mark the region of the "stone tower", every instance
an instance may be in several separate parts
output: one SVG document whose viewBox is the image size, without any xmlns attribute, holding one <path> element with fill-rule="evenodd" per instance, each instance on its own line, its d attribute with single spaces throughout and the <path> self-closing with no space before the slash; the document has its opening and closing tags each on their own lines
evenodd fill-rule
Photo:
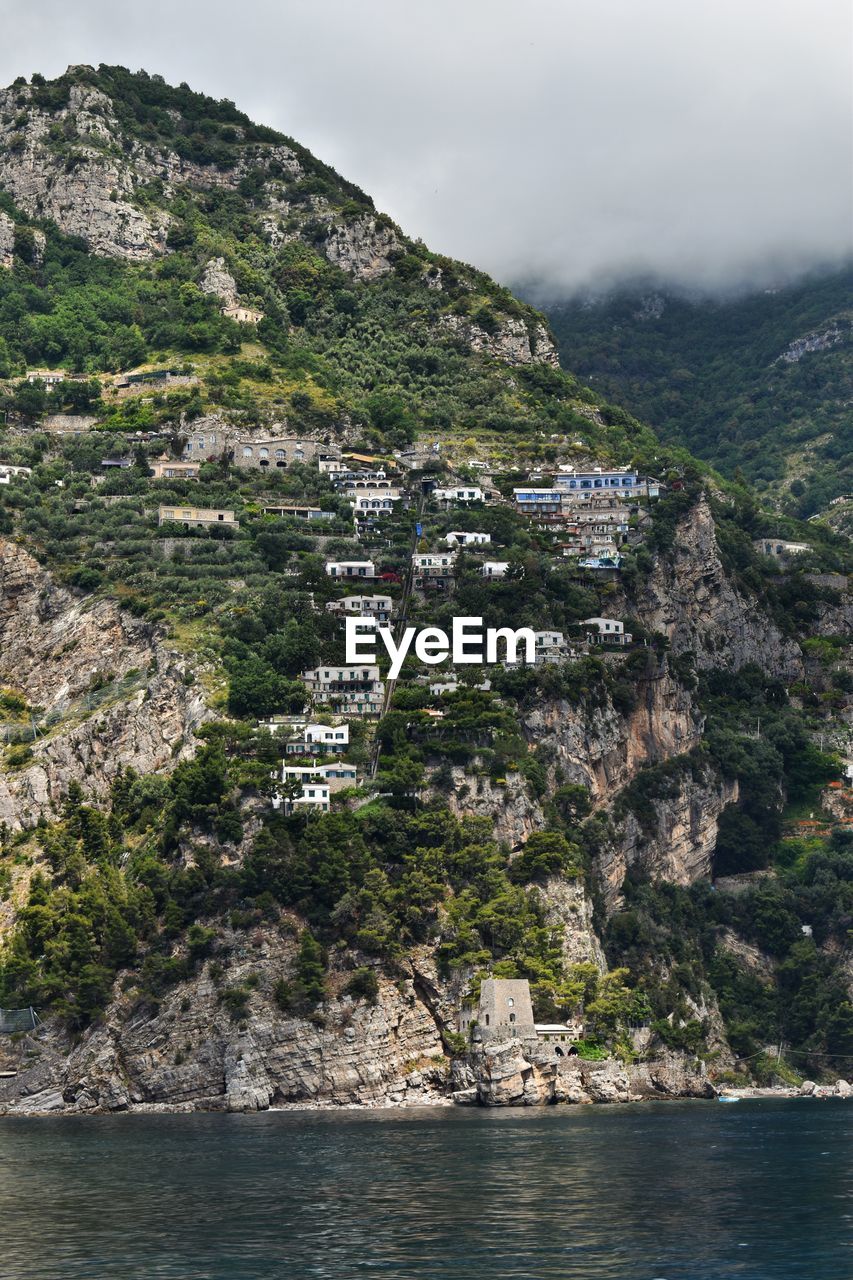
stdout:
<svg viewBox="0 0 853 1280">
<path fill-rule="evenodd" d="M 477 1018 L 477 1030 L 484 1039 L 496 1036 L 526 1038 L 536 1035 L 529 984 L 527 979 L 498 979 L 488 978 L 482 982 Z"/>
</svg>

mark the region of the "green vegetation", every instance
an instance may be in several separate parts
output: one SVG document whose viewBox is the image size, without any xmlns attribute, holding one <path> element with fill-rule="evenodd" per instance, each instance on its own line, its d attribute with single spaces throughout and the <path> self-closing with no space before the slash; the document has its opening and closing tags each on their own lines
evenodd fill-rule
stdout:
<svg viewBox="0 0 853 1280">
<path fill-rule="evenodd" d="M 853 342 L 850 305 L 851 277 L 848 269 L 781 288 L 730 300 L 694 300 L 662 293 L 654 287 L 625 290 L 590 306 L 586 301 L 556 305 L 548 316 L 572 371 L 652 425 L 667 441 L 681 443 L 732 477 L 741 472 L 755 486 L 784 496 L 784 509 L 802 518 L 824 509 L 831 498 L 853 491 L 853 445 L 848 408 Z M 819 340 L 797 360 L 780 359 L 793 342 L 811 337 Z"/>
</svg>

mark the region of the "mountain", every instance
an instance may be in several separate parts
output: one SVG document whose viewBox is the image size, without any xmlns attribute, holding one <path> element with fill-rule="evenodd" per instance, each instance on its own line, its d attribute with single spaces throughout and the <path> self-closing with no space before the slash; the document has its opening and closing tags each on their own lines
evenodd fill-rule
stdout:
<svg viewBox="0 0 853 1280">
<path fill-rule="evenodd" d="M 601 298 L 576 299 L 547 309 L 564 361 L 579 377 L 647 422 L 667 440 L 679 442 L 731 477 L 739 472 L 784 510 L 802 518 L 825 512 L 832 499 L 853 493 L 853 415 L 853 272 L 849 267 L 782 287 L 728 299 L 691 298 L 650 286 L 621 289 Z"/>
<path fill-rule="evenodd" d="M 41 1113 L 168 1107 L 243 1110 L 288 1103 L 617 1101 L 640 1096 L 707 1096 L 723 1083 L 835 1083 L 853 1050 L 850 933 L 853 906 L 852 795 L 844 780 L 851 708 L 849 542 L 826 526 L 780 515 L 560 367 L 546 319 L 474 268 L 430 252 L 297 142 L 253 123 L 233 106 L 119 67 L 73 67 L 56 81 L 20 81 L 0 94 L 0 941 L 0 1111 Z M 536 631 L 537 663 L 436 664 L 435 634 L 408 656 L 396 684 L 345 658 L 343 616 L 360 611 L 450 632 L 455 616 Z M 488 977 L 529 983 L 536 1019 L 561 1030 L 489 1041 L 460 1016 Z M 562 477 L 566 504 L 513 494 L 550 487 Z"/>
</svg>

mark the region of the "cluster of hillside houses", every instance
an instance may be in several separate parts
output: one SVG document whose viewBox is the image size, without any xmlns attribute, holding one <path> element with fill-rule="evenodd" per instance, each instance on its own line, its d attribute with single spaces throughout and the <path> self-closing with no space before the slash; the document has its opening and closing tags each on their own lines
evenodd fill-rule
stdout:
<svg viewBox="0 0 853 1280">
<path fill-rule="evenodd" d="M 517 486 L 509 500 L 494 490 L 487 478 L 480 484 L 450 482 L 440 486 L 422 476 L 409 480 L 403 469 L 362 454 L 330 456 L 330 449 L 315 447 L 314 462 L 352 509 L 355 539 L 373 545 L 393 514 L 422 498 L 442 510 L 465 511 L 467 524 L 478 505 L 509 505 L 533 525 L 556 533 L 555 555 L 574 554 L 591 569 L 613 576 L 619 572 L 620 548 L 629 536 L 629 505 L 639 497 L 656 497 L 661 487 L 627 469 L 560 470 L 551 487 Z M 346 760 L 351 720 L 380 717 L 386 704 L 386 683 L 377 664 L 321 664 L 301 674 L 315 716 L 318 712 L 328 724 L 313 723 L 306 717 L 283 717 L 266 724 L 272 731 L 287 734 L 284 762 L 276 776 L 275 806 L 287 812 L 328 811 L 334 792 L 359 784 L 356 767 Z M 325 604 L 325 611 L 342 623 L 355 617 L 365 630 L 396 623 L 401 585 L 424 596 L 453 590 L 460 555 L 486 581 L 502 580 L 518 572 L 509 560 L 496 559 L 493 534 L 476 529 L 452 530 L 440 536 L 440 545 L 422 550 L 420 537 L 407 565 L 382 572 L 382 557 L 327 558 L 324 571 L 345 593 Z M 633 643 L 621 619 L 594 615 L 583 620 L 575 637 L 554 629 L 535 632 L 535 664 L 561 662 L 601 645 L 614 651 Z M 314 521 L 332 517 L 320 507 L 286 505 L 262 507 L 264 513 Z M 437 698 L 460 687 L 453 670 L 441 677 L 417 676 Z M 198 522 L 199 509 L 167 508 L 163 517 Z M 255 444 L 248 445 L 256 466 L 263 463 Z M 210 512 L 209 520 L 229 519 L 234 513 Z M 523 662 L 524 657 L 507 655 L 504 665 Z M 287 447 L 282 437 L 263 448 Z M 444 712 L 437 707 L 429 714 L 443 718 Z"/>
<path fill-rule="evenodd" d="M 326 558 L 325 573 L 342 591 L 323 606 L 341 625 L 355 617 L 365 630 L 396 624 L 401 596 L 451 594 L 462 562 L 487 584 L 521 576 L 519 563 L 501 557 L 501 540 L 477 524 L 477 510 L 506 506 L 547 536 L 556 559 L 575 556 L 580 567 L 606 579 L 618 577 L 623 547 L 641 539 L 634 516 L 644 514 L 638 500 L 658 497 L 661 485 L 628 468 L 560 466 L 550 479 L 536 475 L 507 494 L 496 488 L 487 464 L 473 460 L 466 469 L 476 472 L 476 481 L 440 475 L 415 451 L 388 460 L 345 450 L 330 441 L 272 430 L 248 434 L 209 417 L 197 420 L 186 430 L 181 455 L 166 451 L 150 460 L 150 477 L 159 482 L 194 482 L 203 493 L 203 466 L 218 463 L 258 473 L 285 471 L 300 465 L 315 467 L 335 493 L 334 511 L 307 502 L 271 501 L 259 507 L 262 515 L 314 524 L 321 535 L 350 508 L 353 541 L 366 544 L 358 559 Z M 377 664 L 322 663 L 300 674 L 311 712 L 305 717 L 282 717 L 266 725 L 286 738 L 274 803 L 289 812 L 328 810 L 333 793 L 358 784 L 356 766 L 347 760 L 350 721 L 380 718 L 386 705 L 386 683 Z M 535 632 L 535 664 L 562 662 L 598 646 L 617 651 L 633 642 L 620 618 L 586 617 L 571 637 L 556 629 Z M 464 527 L 440 534 L 433 546 L 419 536 L 407 563 L 383 568 L 388 561 L 373 548 L 388 544 L 399 512 L 423 503 L 428 511 L 457 512 Z M 238 531 L 240 523 L 235 510 L 165 496 L 156 509 L 158 524 L 188 529 Z M 177 369 L 121 376 L 116 391 L 165 386 L 189 377 Z M 440 676 L 417 677 L 437 696 L 459 687 L 452 667 Z M 111 472 L 133 466 L 131 456 L 103 457 L 93 484 Z M 0 463 L 0 485 L 29 474 L 28 468 Z M 51 386 L 66 375 L 38 369 L 31 376 Z M 507 653 L 504 666 L 525 660 Z M 437 706 L 431 714 L 441 718 L 445 712 Z"/>
</svg>

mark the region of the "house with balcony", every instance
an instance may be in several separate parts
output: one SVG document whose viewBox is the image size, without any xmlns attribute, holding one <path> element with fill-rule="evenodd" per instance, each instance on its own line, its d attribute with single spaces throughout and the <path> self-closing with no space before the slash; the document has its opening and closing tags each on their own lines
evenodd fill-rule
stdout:
<svg viewBox="0 0 853 1280">
<path fill-rule="evenodd" d="M 415 553 L 412 557 L 413 581 L 415 587 L 422 590 L 447 590 L 454 579 L 456 552 Z"/>
<path fill-rule="evenodd" d="M 239 521 L 235 517 L 234 510 L 177 505 L 160 505 L 158 509 L 158 525 L 175 522 L 181 524 L 186 528 L 194 527 L 209 528 L 214 526 L 235 529 L 239 528 Z"/>
<path fill-rule="evenodd" d="M 201 460 L 197 461 L 176 460 L 164 454 L 150 462 L 149 473 L 156 480 L 168 479 L 198 480 Z"/>
<path fill-rule="evenodd" d="M 335 512 L 325 511 L 320 507 L 292 504 L 286 504 L 277 506 L 265 506 L 261 508 L 263 514 L 284 518 L 292 518 L 306 521 L 319 520 L 333 520 L 337 518 Z"/>
<path fill-rule="evenodd" d="M 353 617 L 365 620 L 374 620 L 379 623 L 387 622 L 391 618 L 393 610 L 393 602 L 391 596 L 381 595 L 354 595 L 341 598 L 343 599 L 328 602 L 325 607 L 326 612 L 343 617 Z"/>
<path fill-rule="evenodd" d="M 339 666 L 322 666 L 303 672 L 300 678 L 305 685 L 315 704 L 328 706 L 343 715 L 364 716 L 377 716 L 381 714 L 384 702 L 385 686 L 376 665 L 343 665 Z"/>
<path fill-rule="evenodd" d="M 343 490 L 362 490 L 389 489 L 393 487 L 392 482 L 387 473 L 384 469 L 364 470 L 353 469 L 341 463 L 340 469 L 336 471 L 332 478 L 332 482 L 335 488 Z"/>
<path fill-rule="evenodd" d="M 325 571 L 327 575 L 335 579 L 374 579 L 376 575 L 376 568 L 374 563 L 368 559 L 363 561 L 348 561 L 340 562 L 330 561 L 325 563 Z"/>
<path fill-rule="evenodd" d="M 301 811 L 306 813 L 319 812 L 328 812 L 330 808 L 330 788 L 327 784 L 319 782 L 312 782 L 302 785 L 301 793 L 293 797 L 287 797 L 277 793 L 273 797 L 272 804 L 274 809 L 282 811 L 286 816 L 290 816 Z"/>
<path fill-rule="evenodd" d="M 481 487 L 473 485 L 459 484 L 455 484 L 445 487 L 437 487 L 432 489 L 432 497 L 440 504 L 445 506 L 462 505 L 484 501 L 485 495 Z"/>
<path fill-rule="evenodd" d="M 623 621 L 605 617 L 591 617 L 581 621 L 581 625 L 586 628 L 586 640 L 591 644 L 621 646 L 631 645 L 633 634 L 625 632 Z"/>
<path fill-rule="evenodd" d="M 401 502 L 401 494 L 395 490 L 353 490 L 345 493 L 353 512 L 356 525 L 360 527 L 369 527 L 393 515 L 395 504 Z"/>
<path fill-rule="evenodd" d="M 551 487 L 538 487 L 529 485 L 513 488 L 513 504 L 518 513 L 529 518 L 556 517 L 558 521 L 562 516 L 562 505 L 563 495 L 561 490 Z"/>
<path fill-rule="evenodd" d="M 636 496 L 641 490 L 640 479 L 636 471 L 625 468 L 608 468 L 596 467 L 590 470 L 576 470 L 573 466 L 561 466 L 554 480 L 555 486 L 569 493 L 584 493 L 605 492 L 621 499 Z"/>
<path fill-rule="evenodd" d="M 342 761 L 336 761 L 326 764 L 313 765 L 299 764 L 281 764 L 280 779 L 284 784 L 295 781 L 305 785 L 315 783 L 327 785 L 332 794 L 357 784 L 357 770 L 355 765 Z"/>
<path fill-rule="evenodd" d="M 303 755 L 337 755 L 345 753 L 349 745 L 349 726 L 345 724 L 329 725 L 312 723 L 303 726 L 301 730 L 285 743 L 285 753 L 290 756 Z"/>
<path fill-rule="evenodd" d="M 487 580 L 502 579 L 506 577 L 510 567 L 509 562 L 499 561 L 485 561 L 480 568 L 480 575 Z"/>
</svg>

